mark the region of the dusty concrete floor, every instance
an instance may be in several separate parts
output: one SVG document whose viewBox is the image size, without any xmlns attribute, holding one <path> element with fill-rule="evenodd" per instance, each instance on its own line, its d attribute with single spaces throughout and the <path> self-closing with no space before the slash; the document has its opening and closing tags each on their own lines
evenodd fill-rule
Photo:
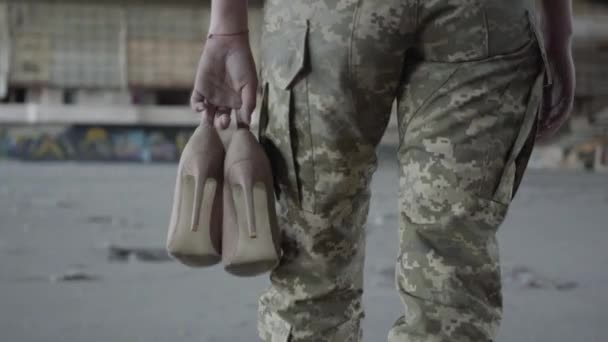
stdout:
<svg viewBox="0 0 608 342">
<path fill-rule="evenodd" d="M 256 341 L 256 297 L 267 284 L 267 278 L 241 279 L 225 275 L 220 267 L 202 270 L 191 270 L 171 262 L 146 262 L 132 258 L 125 262 L 108 260 L 108 244 L 156 248 L 163 247 L 176 165 L 74 164 L 41 164 L 0 162 L 0 340 L 8 342 L 60 342 L 71 341 L 104 342 Z M 505 276 L 505 317 L 498 342 L 563 341 L 608 342 L 608 318 L 604 311 L 608 306 L 608 248 L 608 177 L 593 174 L 533 171 L 528 174 L 522 189 L 500 231 L 501 250 Z M 385 341 L 387 331 L 399 314 L 400 302 L 393 289 L 391 277 L 393 261 L 396 257 L 397 215 L 397 166 L 392 148 L 381 148 L 380 166 L 373 183 L 374 200 L 370 214 L 366 269 L 366 302 L 365 341 Z M 56 280 L 69 271 L 82 272 L 93 279 L 77 281 Z"/>
</svg>

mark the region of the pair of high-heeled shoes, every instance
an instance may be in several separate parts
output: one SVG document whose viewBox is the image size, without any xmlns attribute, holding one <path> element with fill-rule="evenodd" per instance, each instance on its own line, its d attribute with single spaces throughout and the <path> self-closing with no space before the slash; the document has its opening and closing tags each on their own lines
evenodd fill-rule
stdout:
<svg viewBox="0 0 608 342">
<path fill-rule="evenodd" d="M 263 149 L 248 128 L 236 128 L 226 150 L 215 127 L 205 122 L 198 126 L 185 146 L 180 159 L 167 241 L 167 249 L 169 254 L 183 264 L 193 267 L 206 267 L 222 262 L 227 272 L 239 276 L 252 276 L 267 272 L 276 266 L 280 257 L 280 242 L 274 202 L 273 181 L 270 163 Z"/>
</svg>

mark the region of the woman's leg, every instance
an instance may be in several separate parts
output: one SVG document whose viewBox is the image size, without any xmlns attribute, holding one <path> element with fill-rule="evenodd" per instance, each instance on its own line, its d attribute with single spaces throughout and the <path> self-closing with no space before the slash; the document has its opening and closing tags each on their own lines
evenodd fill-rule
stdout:
<svg viewBox="0 0 608 342">
<path fill-rule="evenodd" d="M 284 234 L 284 254 L 280 264 L 271 275 L 272 286 L 260 299 L 260 336 L 266 341 L 316 342 L 331 341 L 360 341 L 363 312 L 361 305 L 365 235 L 364 227 L 369 207 L 371 178 L 376 166 L 375 149 L 381 138 L 388 122 L 392 102 L 398 86 L 405 48 L 411 40 L 404 22 L 411 11 L 407 11 L 407 1 L 397 0 L 365 2 L 354 0 L 268 0 L 265 5 L 265 27 L 262 40 L 262 81 L 265 90 L 261 108 L 260 138 L 272 160 L 279 192 L 279 221 Z"/>
<path fill-rule="evenodd" d="M 447 1 L 422 2 L 418 12 L 418 44 L 407 65 L 403 86 L 398 99 L 398 113 L 401 141 L 399 150 L 400 172 L 400 257 L 396 264 L 396 284 L 406 312 L 395 324 L 389 335 L 390 342 L 489 342 L 494 339 L 502 311 L 501 283 L 496 232 L 504 218 L 518 180 L 517 170 L 525 166 L 528 158 L 521 158 L 527 138 L 532 134 L 542 90 L 543 70 L 540 50 L 525 7 L 509 2 L 491 0 L 467 3 Z"/>
</svg>

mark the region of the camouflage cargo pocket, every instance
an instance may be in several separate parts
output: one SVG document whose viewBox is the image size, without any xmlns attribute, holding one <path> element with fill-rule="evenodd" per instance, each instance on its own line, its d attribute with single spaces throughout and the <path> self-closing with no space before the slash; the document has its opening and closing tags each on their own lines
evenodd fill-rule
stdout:
<svg viewBox="0 0 608 342">
<path fill-rule="evenodd" d="M 526 16 L 530 29 L 533 34 L 531 43 L 536 45 L 542 61 L 542 65 L 538 74 L 531 88 L 525 113 L 518 132 L 511 146 L 510 151 L 505 163 L 504 169 L 494 192 L 493 200 L 506 204 L 509 204 L 514 196 L 520 183 L 534 145 L 538 120 L 542 107 L 543 92 L 551 85 L 552 81 L 551 69 L 548 60 L 542 37 L 537 21 L 531 11 L 527 11 Z"/>
<path fill-rule="evenodd" d="M 265 31 L 262 38 L 262 68 L 261 73 L 263 85 L 263 95 L 260 110 L 259 138 L 266 151 L 272 163 L 276 189 L 278 199 L 285 194 L 299 205 L 302 205 L 302 196 L 301 185 L 304 177 L 308 183 L 313 176 L 309 173 L 303 172 L 296 161 L 297 142 L 302 133 L 297 130 L 294 115 L 294 85 L 299 77 L 304 73 L 306 57 L 306 40 L 308 32 L 308 24 L 305 20 L 302 24 L 290 24 L 277 32 L 270 33 Z M 311 132 L 304 132 L 309 136 Z"/>
</svg>

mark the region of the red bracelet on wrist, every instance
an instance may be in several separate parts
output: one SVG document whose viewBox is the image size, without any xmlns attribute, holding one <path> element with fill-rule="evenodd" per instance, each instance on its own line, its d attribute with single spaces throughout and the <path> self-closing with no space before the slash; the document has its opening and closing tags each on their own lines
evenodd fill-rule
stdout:
<svg viewBox="0 0 608 342">
<path fill-rule="evenodd" d="M 224 37 L 241 35 L 250 33 L 249 32 L 249 30 L 243 30 L 245 31 L 241 31 L 232 33 L 209 33 L 207 37 L 207 39 L 210 39 L 214 37 Z"/>
</svg>

